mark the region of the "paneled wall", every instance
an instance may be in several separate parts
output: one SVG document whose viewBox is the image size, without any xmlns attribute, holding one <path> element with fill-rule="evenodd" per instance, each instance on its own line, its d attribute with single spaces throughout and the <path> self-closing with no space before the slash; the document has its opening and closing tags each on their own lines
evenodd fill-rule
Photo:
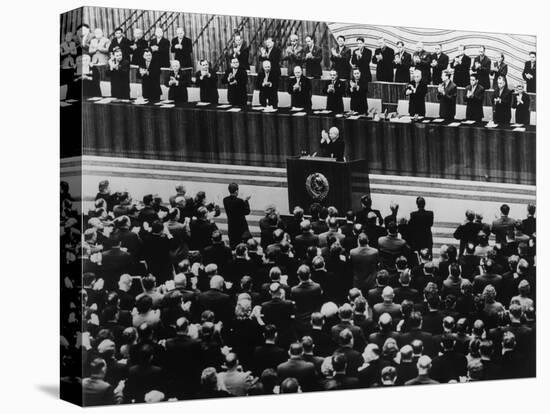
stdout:
<svg viewBox="0 0 550 414">
<path fill-rule="evenodd" d="M 84 7 L 64 14 L 61 18 L 61 37 L 68 31 L 74 32 L 81 22 L 87 23 L 91 28 L 102 28 L 106 35 L 112 36 L 115 28 L 121 26 L 126 33 L 126 37 L 132 38 L 132 28 L 138 27 L 144 29 L 146 38 L 152 37 L 156 25 L 162 27 L 165 31 L 165 36 L 169 39 L 175 36 L 176 27 L 183 27 L 186 33 L 194 42 L 194 58 L 196 62 L 206 56 L 219 69 L 225 69 L 224 51 L 228 50 L 232 38 L 235 31 L 240 32 L 247 44 L 251 46 L 251 64 L 256 64 L 258 60 L 252 58 L 258 55 L 258 48 L 267 36 L 273 36 L 279 46 L 286 47 L 290 34 L 295 33 L 303 40 L 307 34 L 314 35 L 316 43 L 326 45 L 324 52 L 324 66 L 329 67 L 329 49 L 336 43 L 334 37 L 330 33 L 326 23 L 318 22 L 262 18 L 175 12 L 137 10 L 133 9 L 115 9 L 96 7 Z"/>
<path fill-rule="evenodd" d="M 524 82 L 521 75 L 525 61 L 529 59 L 529 52 L 536 50 L 536 36 L 520 35 L 437 29 L 426 29 L 371 25 L 357 24 L 327 23 L 333 36 L 344 35 L 347 39 L 346 43 L 353 47 L 355 46 L 357 37 L 364 37 L 366 43 L 371 49 L 375 48 L 380 37 L 384 37 L 388 45 L 395 49 L 396 43 L 400 40 L 405 43 L 405 48 L 411 52 L 415 50 L 415 46 L 418 41 L 422 41 L 427 52 L 433 52 L 435 45 L 441 43 L 443 52 L 447 54 L 452 58 L 456 55 L 457 46 L 461 44 L 465 46 L 466 54 L 473 58 L 478 54 L 479 46 L 483 44 L 486 48 L 486 55 L 494 62 L 502 52 L 505 56 L 505 61 L 508 65 L 508 81 L 512 84 L 519 82 Z"/>
</svg>

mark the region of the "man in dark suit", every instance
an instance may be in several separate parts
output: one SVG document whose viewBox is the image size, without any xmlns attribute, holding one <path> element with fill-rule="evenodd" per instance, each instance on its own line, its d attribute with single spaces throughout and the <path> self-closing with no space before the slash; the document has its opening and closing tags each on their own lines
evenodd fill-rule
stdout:
<svg viewBox="0 0 550 414">
<path fill-rule="evenodd" d="M 467 372 L 467 361 L 465 355 L 455 350 L 455 337 L 451 334 L 445 334 L 441 339 L 442 354 L 437 356 L 433 359 L 430 374 L 433 379 L 441 383 L 447 383 L 452 380 L 459 381 L 460 377 L 466 376 Z"/>
<path fill-rule="evenodd" d="M 471 61 L 470 57 L 465 54 L 465 50 L 464 45 L 460 45 L 456 48 L 458 53 L 454 58 L 450 65 L 453 70 L 453 81 L 457 86 L 462 87 L 466 87 L 469 83 Z"/>
<path fill-rule="evenodd" d="M 425 199 L 422 197 L 418 197 L 416 202 L 418 210 L 410 214 L 409 228 L 412 239 L 411 244 L 411 249 L 418 251 L 424 248 L 428 248 L 431 252 L 433 246 L 433 242 L 431 228 L 433 225 L 434 216 L 433 211 L 425 210 Z"/>
<path fill-rule="evenodd" d="M 343 138 L 340 138 L 338 128 L 334 126 L 330 128 L 328 133 L 324 130 L 321 131 L 321 135 L 320 148 L 322 156 L 327 157 L 334 158 L 338 161 L 343 161 L 345 154 L 345 142 Z M 320 236 L 320 243 L 322 239 Z"/>
<path fill-rule="evenodd" d="M 260 54 L 259 58 L 260 64 L 265 60 L 269 60 L 271 63 L 271 70 L 275 75 L 280 76 L 280 68 L 281 52 L 279 48 L 275 46 L 272 36 L 265 39 L 264 46 L 260 46 Z"/>
<path fill-rule="evenodd" d="M 217 230 L 212 233 L 212 244 L 204 249 L 203 258 L 203 262 L 205 265 L 215 263 L 218 267 L 220 274 L 225 276 L 227 280 L 227 273 L 229 265 L 233 258 L 232 252 L 230 248 L 226 246 L 222 238 L 221 231 Z"/>
<path fill-rule="evenodd" d="M 316 377 L 315 367 L 313 363 L 304 361 L 302 357 L 303 355 L 303 348 L 302 344 L 298 342 L 290 345 L 289 352 L 290 358 L 285 362 L 278 365 L 277 369 L 277 373 L 280 379 L 289 378 L 294 378 L 298 380 L 301 388 L 305 391 L 312 391 L 314 388 Z"/>
<path fill-rule="evenodd" d="M 356 112 L 360 114 L 368 114 L 368 100 L 367 96 L 368 88 L 368 81 L 363 78 L 363 75 L 359 68 L 352 69 L 352 79 L 346 84 L 347 93 L 350 97 L 350 110 Z"/>
<path fill-rule="evenodd" d="M 365 46 L 365 42 L 363 37 L 359 37 L 356 39 L 358 47 L 352 52 L 350 62 L 353 69 L 359 69 L 362 79 L 367 83 L 372 81 L 372 76 L 370 68 L 372 57 L 372 53 L 370 49 Z"/>
<path fill-rule="evenodd" d="M 498 88 L 494 91 L 492 100 L 493 102 L 493 121 L 497 124 L 509 124 L 511 119 L 512 92 L 509 90 L 503 77 L 499 77 L 497 81 Z"/>
<path fill-rule="evenodd" d="M 182 68 L 193 68 L 192 53 L 192 42 L 190 38 L 185 37 L 185 30 L 181 27 L 176 28 L 176 37 L 173 38 L 171 42 L 171 52 L 174 53 L 174 59 L 179 61 Z"/>
<path fill-rule="evenodd" d="M 408 257 L 410 249 L 405 240 L 401 239 L 398 235 L 397 225 L 391 221 L 387 228 L 388 236 L 380 237 L 378 241 L 380 260 L 381 267 L 388 270 L 394 269 L 395 261 L 399 256 Z"/>
<path fill-rule="evenodd" d="M 199 314 L 205 310 L 209 310 L 213 312 L 217 321 L 228 322 L 232 319 L 234 314 L 233 303 L 231 296 L 223 292 L 225 282 L 222 276 L 213 275 L 209 283 L 210 289 L 200 293 L 197 299 L 197 303 L 199 310 Z"/>
<path fill-rule="evenodd" d="M 113 392 L 113 388 L 109 383 L 104 380 L 107 373 L 107 365 L 104 359 L 100 358 L 94 358 L 90 365 L 90 376 L 83 379 L 82 382 L 82 393 L 83 405 L 88 406 L 92 406 L 109 405 L 117 403 L 117 398 Z"/>
<path fill-rule="evenodd" d="M 302 70 L 300 66 L 296 66 L 294 69 L 294 76 L 289 78 L 287 91 L 291 96 L 291 106 L 295 108 L 303 108 L 307 111 L 311 110 L 312 105 L 311 96 L 312 96 L 311 89 L 311 81 L 302 74 Z"/>
<path fill-rule="evenodd" d="M 172 279 L 174 272 L 171 260 L 170 252 L 172 248 L 174 241 L 173 237 L 160 221 L 157 221 L 152 224 L 150 233 L 144 232 L 143 241 L 143 255 L 147 265 L 148 271 L 155 276 L 159 284 L 161 284 L 168 280 Z"/>
<path fill-rule="evenodd" d="M 530 125 L 530 98 L 528 94 L 524 92 L 523 85 L 520 83 L 518 83 L 512 97 L 512 106 L 515 110 L 515 122 L 519 124 Z"/>
<path fill-rule="evenodd" d="M 200 90 L 200 102 L 208 102 L 212 104 L 218 104 L 219 96 L 217 86 L 217 76 L 215 72 L 210 68 L 209 62 L 205 59 L 200 61 L 200 69 L 196 72 L 195 77 L 195 83 L 199 86 Z"/>
<path fill-rule="evenodd" d="M 148 48 L 148 43 L 143 37 L 143 30 L 139 28 L 134 28 L 133 33 L 133 40 L 130 42 L 129 47 L 132 56 L 131 61 L 132 65 L 140 66 L 143 61 L 143 53 L 146 48 Z"/>
<path fill-rule="evenodd" d="M 376 70 L 376 81 L 393 82 L 393 72 L 394 50 L 386 45 L 386 42 L 384 38 L 380 38 L 378 42 L 379 47 L 375 50 L 374 55 L 371 62 L 377 65 Z"/>
<path fill-rule="evenodd" d="M 336 71 L 338 79 L 349 79 L 350 75 L 350 67 L 351 51 L 345 44 L 345 37 L 340 34 L 337 38 L 337 47 L 331 49 L 331 54 L 330 59 L 332 63 L 332 69 Z"/>
<path fill-rule="evenodd" d="M 171 70 L 169 73 L 169 77 L 164 84 L 169 88 L 168 99 L 173 100 L 177 104 L 182 104 L 188 102 L 188 93 L 187 88 L 189 80 L 187 75 L 185 71 L 181 69 L 181 63 L 177 60 L 173 60 L 171 63 Z"/>
<path fill-rule="evenodd" d="M 432 364 L 432 359 L 428 356 L 424 355 L 419 358 L 417 364 L 418 376 L 404 383 L 404 385 L 419 385 L 438 384 L 439 382 L 435 380 L 430 377 L 430 372 Z"/>
<path fill-rule="evenodd" d="M 422 79 L 422 74 L 420 70 L 415 70 L 413 74 L 413 81 L 408 84 L 405 90 L 405 95 L 409 97 L 409 101 L 408 110 L 410 116 L 425 116 L 426 112 L 425 97 L 428 91 L 426 81 Z"/>
<path fill-rule="evenodd" d="M 404 83 L 408 83 L 410 80 L 410 68 L 412 64 L 412 58 L 411 54 L 406 51 L 404 45 L 404 41 L 397 41 L 397 52 L 395 56 L 393 64 L 395 69 L 395 75 L 394 82 Z"/>
<path fill-rule="evenodd" d="M 321 78 L 322 72 L 321 64 L 322 58 L 322 49 L 314 44 L 313 37 L 309 35 L 305 37 L 306 45 L 303 50 L 304 60 L 304 67 L 306 75 L 310 78 L 318 79 Z"/>
<path fill-rule="evenodd" d="M 431 62 L 430 64 L 432 73 L 431 74 L 431 79 L 432 85 L 438 85 L 442 80 L 442 73 L 447 70 L 449 63 L 449 56 L 442 52 L 442 44 L 435 45 L 435 51 L 431 58 Z"/>
<path fill-rule="evenodd" d="M 122 28 L 118 27 L 114 29 L 114 37 L 110 42 L 108 51 L 110 56 L 116 47 L 120 48 L 123 55 L 123 59 L 130 60 L 130 52 L 131 54 L 130 42 L 123 34 Z"/>
<path fill-rule="evenodd" d="M 353 282 L 353 286 L 359 288 L 365 293 L 366 286 L 365 282 L 375 278 L 378 264 L 378 250 L 373 248 L 368 245 L 369 240 L 365 232 L 358 235 L 358 246 L 350 251 L 350 263 L 352 268 L 354 281 Z"/>
<path fill-rule="evenodd" d="M 468 243 L 476 244 L 479 231 L 481 230 L 481 226 L 475 222 L 475 212 L 471 210 L 467 210 L 465 214 L 466 216 L 466 221 L 462 224 L 458 226 L 453 235 L 455 239 L 460 240 L 459 254 L 461 257 Z"/>
<path fill-rule="evenodd" d="M 113 56 L 109 59 L 108 64 L 107 75 L 110 79 L 111 87 L 111 96 L 120 99 L 130 99 L 130 62 L 123 58 L 122 50 L 116 48 L 113 52 Z"/>
<path fill-rule="evenodd" d="M 381 348 L 389 337 L 397 341 L 401 335 L 393 329 L 394 324 L 392 317 L 386 313 L 381 315 L 378 320 L 378 330 L 370 334 L 368 338 L 368 343 L 376 344 L 376 345 Z M 368 304 L 371 304 L 370 300 Z"/>
<path fill-rule="evenodd" d="M 175 327 L 175 336 L 166 340 L 165 347 L 166 350 L 163 356 L 163 367 L 166 374 L 173 386 L 172 393 L 178 397 L 183 398 L 186 396 L 191 396 L 197 391 L 203 362 L 202 358 L 203 354 L 201 344 L 198 339 L 193 339 L 188 333 L 189 322 L 186 318 L 182 317 L 176 320 Z"/>
<path fill-rule="evenodd" d="M 256 82 L 256 87 L 259 91 L 259 100 L 261 106 L 271 106 L 276 109 L 278 105 L 278 92 L 279 76 L 271 71 L 271 62 L 265 59 L 262 63 L 262 71 L 258 74 Z"/>
<path fill-rule="evenodd" d="M 326 94 L 327 98 L 326 109 L 331 111 L 336 114 L 343 113 L 344 109 L 343 97 L 345 93 L 346 81 L 339 79 L 339 75 L 336 69 L 332 69 L 330 72 L 330 80 L 328 81 L 323 89 L 323 93 Z"/>
<path fill-rule="evenodd" d="M 485 54 L 485 46 L 480 46 L 479 51 L 479 55 L 474 58 L 471 69 L 473 73 L 477 73 L 480 85 L 486 90 L 491 88 L 490 79 L 489 75 L 491 70 L 491 61 Z"/>
<path fill-rule="evenodd" d="M 236 57 L 239 61 L 240 67 L 246 70 L 250 70 L 249 55 L 250 49 L 243 40 L 241 34 L 235 34 L 233 41 L 233 47 L 231 48 L 226 56 L 226 64 L 228 68 L 231 64 L 231 60 Z"/>
<path fill-rule="evenodd" d="M 437 96 L 439 101 L 439 117 L 447 121 L 451 121 L 454 120 L 456 113 L 456 103 L 457 89 L 456 85 L 452 82 L 451 77 L 450 71 L 446 71 L 442 74 L 443 80 L 441 84 L 439 84 Z"/>
<path fill-rule="evenodd" d="M 152 102 L 159 102 L 162 93 L 160 85 L 160 68 L 157 62 L 153 61 L 153 57 L 152 53 L 149 49 L 145 49 L 143 57 L 144 57 L 143 65 L 139 67 L 138 74 L 138 78 L 141 78 L 142 82 L 142 97 Z"/>
<path fill-rule="evenodd" d="M 286 351 L 282 348 L 276 345 L 277 339 L 277 329 L 275 325 L 269 324 L 264 327 L 263 334 L 265 341 L 263 345 L 256 346 L 253 356 L 254 366 L 253 371 L 255 375 L 260 376 L 265 369 L 276 369 L 278 365 L 286 361 L 288 356 Z"/>
<path fill-rule="evenodd" d="M 347 357 L 343 354 L 333 354 L 331 360 L 332 364 L 333 374 L 331 378 L 328 378 L 322 382 L 321 387 L 324 390 L 342 390 L 358 388 L 359 386 L 359 379 L 355 376 L 346 375 L 347 363 Z"/>
<path fill-rule="evenodd" d="M 294 34 L 290 34 L 289 41 L 290 39 L 288 46 L 286 47 L 283 59 L 287 62 L 288 73 L 293 73 L 294 67 L 297 66 L 301 66 L 303 63 L 303 49 L 298 40 L 298 35 Z"/>
<path fill-rule="evenodd" d="M 510 208 L 508 204 L 504 204 L 500 206 L 501 217 L 493 221 L 491 227 L 491 233 L 495 234 L 496 242 L 505 245 L 507 241 L 506 237 L 509 232 L 513 231 L 515 226 L 516 220 L 509 217 Z"/>
<path fill-rule="evenodd" d="M 248 76 L 245 70 L 239 66 L 240 64 L 238 58 L 233 58 L 231 61 L 231 66 L 225 73 L 221 82 L 228 85 L 227 95 L 229 103 L 234 106 L 246 106 L 248 98 L 247 92 Z"/>
<path fill-rule="evenodd" d="M 353 334 L 353 349 L 359 352 L 363 351 L 366 344 L 366 339 L 362 329 L 358 326 L 354 325 L 353 318 L 353 308 L 349 303 L 345 303 L 338 310 L 339 323 L 332 326 L 331 331 L 332 339 L 334 343 L 338 343 L 341 331 L 348 330 Z"/>
<path fill-rule="evenodd" d="M 413 66 L 416 70 L 420 70 L 422 74 L 422 79 L 427 83 L 431 83 L 431 65 L 430 67 L 431 59 L 431 55 L 425 50 L 422 42 L 417 42 L 415 51 L 412 56 L 412 60 Z"/>
<path fill-rule="evenodd" d="M 284 348 L 289 346 L 291 342 L 295 340 L 294 322 L 295 314 L 295 303 L 284 298 L 285 294 L 282 285 L 279 283 L 272 283 L 269 287 L 269 293 L 272 299 L 262 304 L 262 313 L 263 319 L 266 324 L 274 324 L 277 328 L 278 334 L 278 345 Z"/>
<path fill-rule="evenodd" d="M 149 47 L 151 50 L 153 55 L 153 59 L 159 68 L 166 68 L 170 67 L 170 41 L 162 36 L 164 36 L 163 28 L 157 27 L 155 30 L 155 35 L 149 42 Z"/>
<path fill-rule="evenodd" d="M 408 332 L 401 334 L 398 340 L 398 345 L 401 347 L 407 345 L 411 345 L 414 340 L 418 340 L 422 341 L 424 352 L 424 354 L 433 357 L 437 355 L 437 350 L 438 346 L 434 342 L 432 334 L 423 330 L 422 329 L 422 317 L 421 313 L 416 311 L 411 313 L 408 321 L 410 329 Z"/>
<path fill-rule="evenodd" d="M 197 218 L 191 221 L 190 226 L 191 238 L 190 243 L 190 247 L 195 250 L 203 251 L 206 247 L 210 245 L 212 241 L 212 233 L 218 229 L 216 224 L 207 218 L 208 210 L 204 207 L 200 207 L 197 211 Z"/>
<path fill-rule="evenodd" d="M 308 327 L 312 313 L 317 311 L 321 308 L 323 291 L 319 284 L 311 280 L 310 275 L 310 268 L 306 265 L 302 265 L 298 268 L 297 272 L 299 283 L 291 289 L 290 298 L 295 302 L 296 310 L 296 329 L 299 336 L 305 333 Z"/>
<path fill-rule="evenodd" d="M 536 219 L 535 215 L 536 211 L 536 205 L 531 203 L 527 205 L 527 210 L 528 214 L 527 218 L 522 220 L 523 230 L 524 234 L 531 236 L 535 233 L 536 233 Z"/>
<path fill-rule="evenodd" d="M 296 256 L 301 259 L 305 257 L 308 247 L 315 246 L 319 246 L 319 237 L 312 232 L 311 226 L 311 222 L 308 220 L 303 220 L 300 224 L 301 234 L 296 237 L 294 245 Z"/>
<path fill-rule="evenodd" d="M 524 68 L 522 74 L 523 79 L 527 82 L 527 93 L 536 93 L 536 52 L 532 51 L 529 55 L 530 60 L 525 62 Z"/>
<path fill-rule="evenodd" d="M 483 117 L 483 104 L 485 92 L 484 88 L 479 84 L 478 79 L 478 75 L 474 73 L 475 74 L 470 75 L 470 84 L 466 88 L 466 94 L 464 98 L 466 102 L 466 120 L 473 120 L 477 122 L 481 121 Z"/>
<path fill-rule="evenodd" d="M 229 195 L 222 200 L 227 217 L 228 225 L 228 234 L 230 242 L 230 247 L 233 249 L 237 244 L 241 242 L 244 233 L 249 231 L 246 217 L 250 212 L 250 208 L 249 201 L 251 196 L 249 195 L 243 199 L 238 197 L 239 193 L 239 186 L 235 183 L 231 183 L 228 187 Z"/>
<path fill-rule="evenodd" d="M 101 266 L 101 275 L 105 283 L 105 289 L 110 290 L 116 289 L 119 278 L 122 274 L 127 274 L 131 272 L 134 260 L 131 254 L 121 249 L 121 239 L 119 238 L 113 240 L 112 248 L 102 253 Z"/>
</svg>

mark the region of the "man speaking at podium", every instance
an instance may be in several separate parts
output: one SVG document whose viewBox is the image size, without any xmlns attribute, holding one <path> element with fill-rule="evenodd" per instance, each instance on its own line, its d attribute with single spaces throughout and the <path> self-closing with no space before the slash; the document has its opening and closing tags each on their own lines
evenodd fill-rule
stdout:
<svg viewBox="0 0 550 414">
<path fill-rule="evenodd" d="M 339 137 L 339 131 L 337 127 L 331 127 L 328 133 L 324 130 L 322 130 L 321 135 L 320 148 L 321 146 L 321 156 L 325 157 L 336 158 L 337 161 L 344 161 L 345 141 Z"/>
</svg>

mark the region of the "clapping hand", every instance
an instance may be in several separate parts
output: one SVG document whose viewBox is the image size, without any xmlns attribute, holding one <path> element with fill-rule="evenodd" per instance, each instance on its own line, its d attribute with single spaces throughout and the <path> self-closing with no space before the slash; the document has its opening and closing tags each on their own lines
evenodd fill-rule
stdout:
<svg viewBox="0 0 550 414">
<path fill-rule="evenodd" d="M 151 50 L 155 52 L 157 52 L 159 48 L 157 45 L 153 45 L 152 47 L 151 45 Z"/>
<path fill-rule="evenodd" d="M 139 71 L 141 76 L 143 76 L 147 74 L 148 73 L 147 69 L 143 68 L 140 68 Z"/>
<path fill-rule="evenodd" d="M 322 136 L 321 143 L 326 142 L 328 143 L 329 141 L 329 136 L 326 130 L 323 129 L 321 132 L 321 138 Z"/>
<path fill-rule="evenodd" d="M 310 52 L 309 51 L 306 55 L 306 59 L 312 59 L 313 57 L 312 53 Z"/>
<path fill-rule="evenodd" d="M 175 47 L 177 49 L 182 49 L 182 45 L 180 44 L 176 44 Z"/>
</svg>

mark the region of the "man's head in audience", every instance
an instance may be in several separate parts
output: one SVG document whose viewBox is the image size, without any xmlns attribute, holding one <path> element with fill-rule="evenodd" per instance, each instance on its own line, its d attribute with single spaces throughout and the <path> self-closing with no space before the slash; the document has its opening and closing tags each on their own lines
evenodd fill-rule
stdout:
<svg viewBox="0 0 550 414">
<path fill-rule="evenodd" d="M 281 382 L 280 389 L 280 394 L 300 393 L 301 391 L 299 383 L 297 379 L 292 377 L 288 377 Z"/>
<path fill-rule="evenodd" d="M 214 290 L 217 290 L 222 291 L 224 287 L 224 278 L 218 275 L 214 275 L 210 280 L 210 288 Z"/>
<path fill-rule="evenodd" d="M 239 68 L 240 64 L 239 60 L 236 58 L 232 58 L 231 60 L 231 64 L 230 64 L 232 69 L 235 70 Z"/>
<path fill-rule="evenodd" d="M 268 73 L 271 71 L 271 62 L 268 60 L 264 60 L 262 63 L 263 72 Z"/>
<path fill-rule="evenodd" d="M 162 28 L 158 27 L 156 27 L 155 30 L 155 37 L 157 40 L 157 41 L 161 39 L 163 37 L 164 33 Z"/>
<path fill-rule="evenodd" d="M 419 70 L 414 70 L 413 75 L 413 79 L 416 83 L 420 83 L 422 79 L 422 72 Z"/>
</svg>

